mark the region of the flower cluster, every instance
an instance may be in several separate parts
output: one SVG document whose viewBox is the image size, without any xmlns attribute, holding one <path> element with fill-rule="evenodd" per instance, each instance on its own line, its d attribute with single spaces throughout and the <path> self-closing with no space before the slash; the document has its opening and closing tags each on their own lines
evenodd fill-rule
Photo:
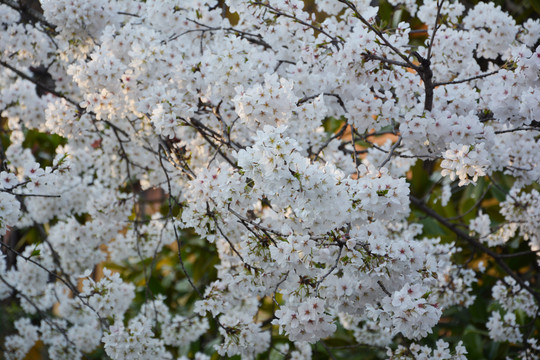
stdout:
<svg viewBox="0 0 540 360">
<path fill-rule="evenodd" d="M 0 192 L 0 235 L 5 235 L 9 226 L 13 226 L 17 221 L 19 217 L 20 211 L 20 203 L 16 199 L 14 195 L 3 192 Z"/>
<path fill-rule="evenodd" d="M 518 188 L 514 188 L 510 191 L 510 195 L 505 202 L 501 203 L 501 214 L 504 215 L 508 222 L 507 226 L 512 226 L 514 230 L 518 229 L 522 237 L 529 242 L 531 250 L 536 251 L 540 250 L 539 223 L 540 225 L 540 193 L 535 188 L 530 192 L 521 192 Z"/>
<path fill-rule="evenodd" d="M 441 310 L 436 303 L 431 303 L 428 288 L 418 286 L 406 286 L 400 290 L 393 293 L 391 297 L 387 297 L 383 299 L 382 310 L 368 308 L 371 316 L 377 319 L 381 322 L 382 327 L 391 328 L 396 333 L 402 333 L 411 338 L 418 339 L 426 336 L 438 321 L 441 315 Z"/>
<path fill-rule="evenodd" d="M 34 345 L 39 338 L 38 332 L 35 326 L 32 325 L 29 318 L 22 318 L 15 321 L 14 325 L 18 332 L 18 334 L 7 337 L 4 345 L 7 351 L 4 354 L 8 360 L 14 359 L 15 360 L 24 358 L 28 352 Z"/>
<path fill-rule="evenodd" d="M 458 360 L 463 360 L 467 359 L 467 351 L 460 340 L 453 351 L 451 351 L 449 344 L 442 340 L 438 340 L 434 349 L 427 346 L 422 346 L 418 344 L 412 344 L 408 349 L 400 345 L 396 350 L 389 350 L 387 354 L 390 360 L 399 359 L 408 359 L 429 360 L 433 359 Z"/>
<path fill-rule="evenodd" d="M 306 341 L 311 343 L 328 336 L 335 332 L 336 328 L 332 321 L 331 317 L 324 313 L 325 305 L 320 299 L 309 298 L 304 300 L 302 303 L 295 306 L 290 305 L 277 311 L 276 314 L 279 320 L 272 321 L 279 326 L 281 332 L 286 332 L 290 339 L 294 341 Z"/>
<path fill-rule="evenodd" d="M 80 295 L 88 298 L 89 305 L 102 316 L 109 317 L 122 318 L 134 297 L 134 287 L 132 284 L 123 282 L 118 273 L 112 273 L 109 269 L 104 269 L 104 277 L 97 283 L 91 279 L 85 279 L 83 282 L 83 290 Z"/>
<path fill-rule="evenodd" d="M 480 144 L 476 146 L 466 145 L 460 145 L 452 142 L 449 149 L 443 154 L 444 159 L 441 163 L 442 170 L 441 173 L 442 176 L 449 176 L 452 181 L 457 177 L 459 178 L 459 187 L 471 183 L 476 183 L 478 177 L 486 175 L 486 170 L 490 163 L 486 156 L 488 156 L 483 144 Z"/>
<path fill-rule="evenodd" d="M 113 360 L 128 359 L 135 357 L 139 359 L 172 359 L 171 353 L 167 352 L 162 341 L 155 338 L 151 328 L 151 319 L 145 319 L 143 320 L 132 320 L 127 328 L 121 323 L 116 323 L 110 327 L 110 332 L 104 335 L 103 339 L 105 351 Z"/>
<path fill-rule="evenodd" d="M 504 283 L 499 280 L 492 290 L 493 298 L 501 307 L 504 312 L 504 316 L 497 310 L 491 313 L 487 324 L 486 325 L 489 331 L 489 335 L 493 340 L 502 342 L 506 341 L 513 342 L 519 342 L 523 340 L 523 335 L 520 329 L 520 325 L 517 321 L 517 316 L 522 312 L 529 317 L 534 317 L 538 311 L 539 308 L 531 294 L 523 289 L 521 285 L 517 283 L 515 279 L 508 276 L 504 278 Z"/>
</svg>

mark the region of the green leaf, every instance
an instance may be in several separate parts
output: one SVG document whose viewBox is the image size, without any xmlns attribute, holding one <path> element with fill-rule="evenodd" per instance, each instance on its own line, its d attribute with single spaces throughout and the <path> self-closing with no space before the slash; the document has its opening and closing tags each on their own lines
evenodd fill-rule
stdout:
<svg viewBox="0 0 540 360">
<path fill-rule="evenodd" d="M 66 144 L 68 140 L 57 134 L 49 134 L 30 129 L 25 131 L 25 139 L 22 144 L 24 148 L 29 148 L 35 156 L 37 161 L 43 166 L 48 166 L 52 165 L 52 160 L 53 160 L 58 146 Z"/>
<path fill-rule="evenodd" d="M 326 132 L 332 134 L 338 131 L 345 122 L 345 119 L 343 118 L 327 117 L 323 122 L 323 126 Z"/>
<path fill-rule="evenodd" d="M 424 162 L 419 159 L 411 169 L 412 174 L 410 182 L 411 186 L 411 194 L 417 197 L 422 198 L 425 194 L 426 190 L 430 188 L 430 182 L 429 178 L 430 176 L 428 172 L 424 167 Z"/>
<path fill-rule="evenodd" d="M 468 358 L 473 359 L 479 359 L 477 360 L 485 359 L 483 352 L 483 342 L 481 334 L 473 325 L 468 325 L 465 330 L 462 339 L 466 348 L 468 352 Z"/>
<path fill-rule="evenodd" d="M 446 235 L 446 232 L 437 221 L 430 217 L 426 217 L 424 213 L 417 211 L 413 211 L 416 218 L 415 221 L 420 222 L 423 226 L 423 234 L 426 236 L 433 237 L 442 236 Z"/>
<path fill-rule="evenodd" d="M 495 186 L 490 189 L 490 194 L 494 197 L 500 202 L 505 201 L 506 197 L 506 192 Z"/>
</svg>

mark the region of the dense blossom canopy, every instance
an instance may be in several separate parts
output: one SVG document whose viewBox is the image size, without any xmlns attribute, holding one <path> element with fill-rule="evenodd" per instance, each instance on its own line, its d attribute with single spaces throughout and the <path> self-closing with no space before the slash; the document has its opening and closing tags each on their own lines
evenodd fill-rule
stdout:
<svg viewBox="0 0 540 360">
<path fill-rule="evenodd" d="M 0 0 L 0 157 L 0 300 L 16 309 L 2 344 L 5 359 L 23 359 L 33 347 L 46 347 L 50 359 L 208 359 L 215 352 L 222 356 L 309 359 L 313 356 L 346 357 L 366 346 L 369 356 L 420 359 L 463 359 L 482 355 L 483 342 L 509 344 L 502 356 L 539 358 L 539 325 L 540 177 L 540 21 L 530 19 L 520 23 L 492 2 L 468 6 L 452 0 L 389 0 L 376 6 L 369 0 L 324 0 L 306 4 L 300 0 L 91 0 L 42 0 L 39 11 L 12 0 Z M 458 320 L 482 307 L 484 323 L 443 330 L 444 323 Z"/>
</svg>

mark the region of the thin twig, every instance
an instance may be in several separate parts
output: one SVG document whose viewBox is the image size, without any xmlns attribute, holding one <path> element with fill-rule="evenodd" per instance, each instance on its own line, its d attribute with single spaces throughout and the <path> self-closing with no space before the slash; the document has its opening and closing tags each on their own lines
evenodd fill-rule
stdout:
<svg viewBox="0 0 540 360">
<path fill-rule="evenodd" d="M 386 289 L 381 280 L 378 280 L 377 283 L 379 286 L 387 296 L 392 296 L 392 294 Z"/>
<path fill-rule="evenodd" d="M 467 215 L 468 214 L 480 205 L 484 198 L 487 194 L 491 188 L 492 184 L 489 184 L 484 192 L 479 198 L 478 200 L 473 206 L 463 213 L 459 215 L 452 217 L 447 218 L 447 220 L 457 220 Z"/>
<path fill-rule="evenodd" d="M 348 0 L 337 0 L 344 4 L 352 10 L 357 18 L 372 31 L 376 34 L 379 39 L 383 41 L 384 45 L 388 47 L 407 64 L 412 68 L 416 68 L 416 65 L 413 64 L 406 55 L 403 54 L 400 50 L 393 46 L 380 30 L 375 27 L 364 18 L 360 13 L 357 8 L 355 4 Z"/>
<path fill-rule="evenodd" d="M 0 3 L 4 4 L 19 12 L 22 15 L 28 16 L 34 21 L 42 24 L 51 29 L 55 29 L 57 26 L 49 22 L 44 18 L 42 14 L 35 10 L 31 8 L 27 7 L 22 8 L 17 5 L 15 1 L 9 0 L 0 0 Z"/>
<path fill-rule="evenodd" d="M 0 65 L 4 66 L 15 73 L 22 78 L 31 82 L 42 91 L 50 93 L 60 98 L 64 99 L 79 109 L 79 104 L 75 101 L 64 95 L 42 84 L 26 74 L 7 63 L 1 60 L 0 61 Z"/>
<path fill-rule="evenodd" d="M 182 244 L 176 226 L 173 221 L 173 224 L 172 224 L 178 249 L 177 252 L 178 257 L 181 268 L 188 281 L 191 286 L 199 296 L 200 298 L 204 298 L 203 294 L 200 291 L 194 284 L 185 267 L 183 259 L 181 254 Z M 160 155 L 159 159 L 161 167 L 166 177 L 167 181 L 168 195 L 169 193 L 168 200 L 168 208 L 169 206 L 168 216 L 172 216 L 173 213 L 172 208 L 173 208 L 172 201 L 172 191 L 170 182 L 170 178 L 168 172 L 165 167 L 162 160 L 163 159 Z M 160 143 L 158 152 L 164 151 L 163 147 Z"/>
<path fill-rule="evenodd" d="M 331 43 L 339 50 L 339 44 L 343 44 L 343 40 L 339 39 L 336 37 L 331 35 L 322 28 L 309 23 L 300 19 L 293 15 L 283 12 L 280 10 L 273 7 L 267 3 L 255 1 L 250 4 L 255 5 L 262 6 L 266 8 L 273 14 L 277 16 L 281 16 L 289 18 L 296 22 L 308 27 L 326 36 L 331 39 Z"/>
<path fill-rule="evenodd" d="M 464 83 L 483 78 L 493 75 L 499 72 L 502 69 L 498 69 L 491 72 L 477 75 L 475 76 L 463 79 L 446 82 L 436 82 L 432 85 L 436 87 L 438 86 L 442 86 L 456 84 Z"/>
<path fill-rule="evenodd" d="M 323 340 L 320 340 L 319 342 L 323 347 L 327 353 L 331 360 L 336 360 L 336 358 L 332 352 L 330 351 L 329 347 L 325 344 Z"/>
<path fill-rule="evenodd" d="M 3 242 L 0 242 L 0 246 L 4 247 L 8 250 L 12 252 L 19 257 L 37 266 L 48 273 L 51 276 L 59 280 L 65 285 L 72 291 L 73 291 L 72 287 L 73 285 L 69 282 L 60 276 L 55 272 L 52 271 L 48 269 L 38 262 L 32 259 L 32 256 L 26 256 L 24 255 L 7 244 Z"/>
<path fill-rule="evenodd" d="M 411 68 L 415 70 L 417 69 L 417 66 L 413 65 L 413 67 L 408 63 L 403 62 L 396 60 L 389 59 L 372 53 L 367 52 L 362 54 L 365 60 L 370 61 L 376 60 L 385 63 L 392 65 L 394 65 L 407 68 Z"/>
<path fill-rule="evenodd" d="M 400 145 L 402 140 L 402 136 L 400 134 L 398 138 L 398 139 L 394 145 L 391 148 L 385 160 L 380 164 L 379 169 L 379 170 L 387 164 L 385 163 L 388 163 L 392 157 L 394 153 L 394 152 Z"/>
<path fill-rule="evenodd" d="M 336 258 L 335 262 L 331 268 L 321 277 L 321 279 L 316 282 L 315 290 L 318 296 L 319 288 L 320 284 L 335 270 L 336 270 L 339 264 L 339 260 L 341 259 L 341 256 L 344 245 L 340 243 L 338 254 Z"/>
<path fill-rule="evenodd" d="M 411 203 L 428 215 L 436 220 L 454 233 L 460 238 L 468 242 L 471 246 L 493 258 L 497 264 L 523 288 L 533 296 L 538 304 L 540 304 L 540 295 L 517 274 L 503 261 L 501 256 L 492 250 L 485 246 L 475 238 L 467 234 L 445 218 L 429 207 L 423 202 L 411 195 L 409 197 Z"/>
<path fill-rule="evenodd" d="M 435 24 L 432 36 L 431 35 L 429 46 L 428 45 L 427 60 L 431 60 L 432 54 L 432 50 L 436 34 L 441 25 L 439 21 L 440 20 L 442 7 L 444 0 L 437 0 L 437 11 L 436 15 Z"/>
<path fill-rule="evenodd" d="M 70 339 L 67 333 L 67 329 L 61 328 L 57 323 L 53 321 L 36 305 L 32 299 L 20 291 L 14 286 L 4 279 L 4 277 L 0 275 L 0 281 L 10 288 L 13 292 L 17 294 L 22 298 L 35 309 L 37 313 L 41 315 L 42 320 L 46 322 L 50 327 L 55 329 L 63 336 L 67 343 L 71 344 L 75 349 L 78 349 L 77 345 Z M 83 355 L 84 359 L 86 357 Z"/>
<path fill-rule="evenodd" d="M 357 177 L 357 179 L 360 179 L 360 174 L 359 170 L 357 153 L 354 134 L 355 136 L 355 131 L 353 125 L 349 125 L 351 129 L 351 141 L 353 150 L 354 164 Z"/>
<path fill-rule="evenodd" d="M 315 154 L 314 162 L 315 161 L 317 161 L 321 153 L 334 139 L 339 138 L 342 136 L 348 127 L 348 123 L 345 123 L 338 132 L 331 136 L 319 149 Z"/>
<path fill-rule="evenodd" d="M 250 269 L 257 270 L 261 270 L 261 269 L 255 266 L 249 264 L 245 261 L 243 257 L 238 251 L 235 247 L 231 240 L 225 234 L 221 228 L 219 227 L 218 222 L 215 216 L 211 215 L 212 218 L 214 219 L 215 225 L 219 232 L 222 236 L 227 242 L 233 251 L 240 259 L 242 263 Z M 208 207 L 208 202 L 207 204 L 207 209 Z"/>
</svg>

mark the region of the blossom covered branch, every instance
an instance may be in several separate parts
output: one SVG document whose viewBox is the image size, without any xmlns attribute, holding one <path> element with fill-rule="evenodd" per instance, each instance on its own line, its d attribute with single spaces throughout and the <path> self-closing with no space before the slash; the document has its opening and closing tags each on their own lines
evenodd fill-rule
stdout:
<svg viewBox="0 0 540 360">
<path fill-rule="evenodd" d="M 374 357 L 463 359 L 482 356 L 478 342 L 510 342 L 507 357 L 538 357 L 540 215 L 538 122 L 540 117 L 540 21 L 531 19 L 519 24 L 497 5 L 483 2 L 469 8 L 454 0 L 387 0 L 391 15 L 363 0 L 179 1 L 41 0 L 39 9 L 8 0 L 0 0 L 0 250 L 0 300 L 18 309 L 18 317 L 1 336 L 6 359 L 24 359 L 36 344 L 44 344 L 51 359 L 79 359 L 105 353 L 111 359 L 209 359 L 212 354 L 250 359 L 276 357 L 306 359 L 323 354 L 330 358 L 348 358 L 357 346 L 365 346 Z M 490 303 L 487 315 L 457 330 L 440 318 Z M 484 337 L 474 341 L 464 334 L 466 326 Z"/>
</svg>

